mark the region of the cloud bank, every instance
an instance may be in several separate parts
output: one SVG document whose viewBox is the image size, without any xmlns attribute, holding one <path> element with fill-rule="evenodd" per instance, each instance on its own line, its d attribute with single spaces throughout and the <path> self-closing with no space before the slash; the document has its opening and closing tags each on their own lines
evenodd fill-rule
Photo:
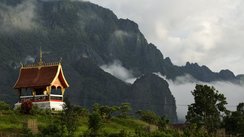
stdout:
<svg viewBox="0 0 244 137">
<path fill-rule="evenodd" d="M 30 64 L 35 62 L 35 57 L 34 57 L 30 55 L 29 55 L 27 56 L 26 56 L 24 60 L 24 64 Z"/>
<path fill-rule="evenodd" d="M 178 78 L 179 81 L 176 80 L 176 81 L 167 80 L 169 84 L 169 87 L 174 97 L 175 97 L 177 109 L 177 113 L 179 121 L 184 122 L 185 120 L 185 116 L 187 113 L 188 109 L 188 105 L 192 104 L 194 101 L 194 99 L 191 93 L 195 88 L 195 85 L 198 84 L 205 84 L 209 86 L 213 86 L 217 90 L 225 96 L 228 103 L 227 106 L 226 104 L 227 109 L 232 111 L 236 110 L 236 107 L 239 103 L 244 101 L 244 86 L 238 85 L 232 83 L 226 82 L 220 82 L 220 81 L 208 83 L 199 82 L 194 79 L 190 80 L 190 76 L 188 75 L 184 76 L 186 77 L 182 76 Z M 185 78 L 185 82 L 183 82 L 184 80 Z M 193 82 L 189 82 L 189 80 L 191 81 Z M 158 75 L 160 75 L 159 72 Z"/>
<path fill-rule="evenodd" d="M 24 1 L 16 6 L 11 6 L 3 4 L 0 4 L 0 27 L 2 31 L 9 32 L 16 30 L 29 30 L 37 26 L 36 22 L 34 21 L 36 17 L 35 10 L 36 8 L 35 1 L 31 0 L 24 0 Z"/>
<path fill-rule="evenodd" d="M 174 0 L 123 0 L 119 1 L 109 0 L 89 0 L 114 11 L 119 18 L 128 18 L 138 23 L 141 30 L 148 40 L 159 48 L 165 56 L 169 56 L 176 65 L 183 65 L 188 61 L 206 65 L 216 72 L 222 69 L 230 69 L 236 74 L 244 73 L 244 67 L 243 63 L 244 53 L 243 55 L 244 46 L 241 44 L 244 43 L 244 7 L 244 0 L 223 0 L 219 1 L 211 0 L 186 0 L 182 1 Z"/>
<path fill-rule="evenodd" d="M 132 83 L 130 84 L 134 83 L 134 82 L 136 79 L 133 75 L 132 71 L 127 69 L 126 68 L 122 66 L 121 62 L 117 60 L 116 60 L 112 63 L 107 65 L 103 65 L 99 67 L 104 70 L 104 71 L 109 73 L 119 79 L 127 83 Z"/>
</svg>

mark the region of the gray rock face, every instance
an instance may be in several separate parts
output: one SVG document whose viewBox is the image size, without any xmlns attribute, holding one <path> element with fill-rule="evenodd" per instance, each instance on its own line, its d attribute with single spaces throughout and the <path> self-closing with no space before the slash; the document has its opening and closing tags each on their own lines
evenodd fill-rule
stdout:
<svg viewBox="0 0 244 137">
<path fill-rule="evenodd" d="M 171 121 L 176 122 L 177 120 L 176 108 L 175 99 L 171 93 L 169 87 L 168 82 L 154 74 L 147 74 L 136 80 L 135 82 L 132 86 L 131 96 L 132 96 L 131 100 L 132 104 L 137 104 L 137 105 L 133 107 L 137 109 L 136 110 L 142 109 L 147 110 L 151 110 L 155 112 L 160 115 L 164 115 L 170 119 Z"/>
</svg>

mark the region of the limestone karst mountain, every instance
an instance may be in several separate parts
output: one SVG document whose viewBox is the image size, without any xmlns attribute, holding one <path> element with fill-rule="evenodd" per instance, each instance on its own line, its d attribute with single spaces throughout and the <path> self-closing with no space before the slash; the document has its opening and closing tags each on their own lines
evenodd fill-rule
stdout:
<svg viewBox="0 0 244 137">
<path fill-rule="evenodd" d="M 186 63 L 186 66 L 177 66 L 173 64 L 168 57 L 165 58 L 161 52 L 152 44 L 148 42 L 140 31 L 136 23 L 127 19 L 118 19 L 114 13 L 110 10 L 88 2 L 63 0 L 0 0 L 0 77 L 0 100 L 3 100 L 14 103 L 17 97 L 12 87 L 18 75 L 18 71 L 20 66 L 20 62 L 24 64 L 33 63 L 38 57 L 38 53 L 40 46 L 44 51 L 44 61 L 56 61 L 62 58 L 63 68 L 70 86 L 66 93 L 72 103 L 90 107 L 94 102 L 105 104 L 117 104 L 128 101 L 137 109 L 151 109 L 162 115 L 171 115 L 171 121 L 176 121 L 176 108 L 174 98 L 170 93 L 166 81 L 151 74 L 158 71 L 167 78 L 174 80 L 177 76 L 183 76 L 188 74 L 198 80 L 206 82 L 218 80 L 237 82 L 238 78 L 230 70 L 224 70 L 219 73 L 213 72 L 205 66 L 200 66 L 197 64 Z M 116 60 L 119 61 L 121 65 L 129 71 L 133 77 L 139 79 L 133 84 L 127 83 L 102 70 L 99 66 L 110 64 Z M 169 101 L 170 101 L 171 108 L 164 103 Z M 131 100 L 139 100 L 137 103 Z"/>
</svg>

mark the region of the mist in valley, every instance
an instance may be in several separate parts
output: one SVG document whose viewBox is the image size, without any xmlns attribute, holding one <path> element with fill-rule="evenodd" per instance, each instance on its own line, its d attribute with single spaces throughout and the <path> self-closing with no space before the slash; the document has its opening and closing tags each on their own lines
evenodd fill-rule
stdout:
<svg viewBox="0 0 244 137">
<path fill-rule="evenodd" d="M 241 102 L 244 102 L 244 87 L 243 85 L 239 85 L 228 82 L 220 82 L 222 81 L 213 82 L 209 83 L 199 82 L 193 79 L 189 79 L 189 76 L 185 76 L 187 77 L 182 77 L 178 78 L 182 81 L 175 81 L 167 80 L 169 84 L 169 87 L 172 93 L 175 98 L 176 102 L 177 112 L 178 118 L 180 122 L 184 122 L 185 120 L 185 115 L 187 114 L 188 106 L 194 102 L 194 99 L 191 93 L 195 88 L 196 84 L 205 84 L 209 86 L 212 86 L 226 97 L 227 104 L 226 107 L 229 110 L 234 111 L 236 110 L 236 106 Z M 185 83 L 183 83 L 183 82 L 185 78 Z M 190 80 L 191 82 L 188 81 Z"/>
</svg>

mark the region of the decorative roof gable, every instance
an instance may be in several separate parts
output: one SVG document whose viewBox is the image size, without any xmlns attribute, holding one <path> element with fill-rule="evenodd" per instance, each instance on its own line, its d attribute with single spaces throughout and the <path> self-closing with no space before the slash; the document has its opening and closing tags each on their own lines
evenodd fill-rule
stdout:
<svg viewBox="0 0 244 137">
<path fill-rule="evenodd" d="M 47 64 L 21 67 L 19 77 L 14 86 L 15 89 L 24 88 L 36 88 L 40 87 L 51 86 L 55 83 L 56 79 L 58 79 L 62 85 L 60 85 L 64 88 L 70 87 L 65 79 L 62 69 L 62 67 L 60 63 L 55 63 L 57 64 Z"/>
</svg>

